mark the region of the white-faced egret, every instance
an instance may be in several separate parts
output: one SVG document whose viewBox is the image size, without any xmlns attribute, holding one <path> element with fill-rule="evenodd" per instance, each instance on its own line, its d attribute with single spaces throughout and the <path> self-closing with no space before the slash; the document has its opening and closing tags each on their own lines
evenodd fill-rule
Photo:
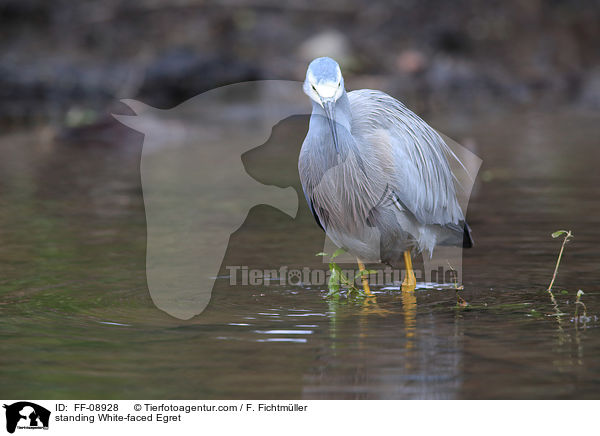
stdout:
<svg viewBox="0 0 600 436">
<path fill-rule="evenodd" d="M 356 256 L 360 271 L 366 271 L 362 260 L 379 261 L 392 265 L 405 261 L 406 273 L 402 288 L 406 290 L 415 290 L 416 284 L 411 255 L 416 252 L 427 251 L 431 254 L 436 245 L 472 246 L 470 231 L 457 200 L 453 175 L 447 158 L 457 158 L 436 131 L 397 100 L 380 91 L 365 89 L 346 92 L 340 67 L 333 59 L 325 57 L 313 60 L 308 67 L 303 89 L 312 101 L 312 113 L 308 132 L 299 155 L 299 172 L 306 200 L 317 221 L 334 243 Z M 367 279 L 363 276 L 364 293 L 371 294 Z"/>
</svg>

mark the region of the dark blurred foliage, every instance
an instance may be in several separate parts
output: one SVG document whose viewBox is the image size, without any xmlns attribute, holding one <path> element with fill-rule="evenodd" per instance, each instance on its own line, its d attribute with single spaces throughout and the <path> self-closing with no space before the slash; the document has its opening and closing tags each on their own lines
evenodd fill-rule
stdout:
<svg viewBox="0 0 600 436">
<path fill-rule="evenodd" d="M 591 0 L 417 1 L 340 0 L 321 2 L 278 0 L 182 0 L 171 2 L 160 0 L 85 0 L 81 1 L 7 0 L 0 2 L 0 120 L 21 124 L 48 120 L 61 124 L 78 124 L 105 112 L 118 98 L 138 98 L 158 107 L 169 108 L 203 91 L 233 82 L 261 79 L 302 79 L 309 59 L 327 53 L 341 62 L 349 88 L 373 87 L 386 90 L 419 112 L 453 109 L 478 110 L 516 105 L 533 105 L 550 108 L 566 105 L 597 110 L 600 106 L 600 2 Z"/>
</svg>

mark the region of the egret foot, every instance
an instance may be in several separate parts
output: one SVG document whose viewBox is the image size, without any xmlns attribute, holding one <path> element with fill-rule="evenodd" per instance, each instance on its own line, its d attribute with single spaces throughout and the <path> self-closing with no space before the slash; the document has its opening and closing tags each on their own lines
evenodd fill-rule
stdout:
<svg viewBox="0 0 600 436">
<path fill-rule="evenodd" d="M 412 265 L 412 261 L 410 251 L 406 250 L 404 253 L 404 258 L 406 271 L 405 278 L 402 284 L 402 291 L 414 291 L 416 288 L 416 280 L 414 272 Z"/>
<path fill-rule="evenodd" d="M 361 279 L 363 287 L 364 292 L 368 297 L 372 297 L 373 295 L 370 289 L 368 281 L 367 275 L 362 273 L 366 270 L 366 269 L 364 264 L 362 263 L 360 259 L 357 258 L 357 262 L 361 273 Z"/>
</svg>

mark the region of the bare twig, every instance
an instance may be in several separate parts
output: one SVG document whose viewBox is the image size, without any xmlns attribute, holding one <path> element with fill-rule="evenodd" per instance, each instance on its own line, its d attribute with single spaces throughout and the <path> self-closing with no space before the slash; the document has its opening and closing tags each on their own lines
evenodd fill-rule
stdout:
<svg viewBox="0 0 600 436">
<path fill-rule="evenodd" d="M 587 317 L 587 309 L 585 305 L 581 300 L 581 296 L 585 294 L 582 290 L 578 290 L 575 305 L 575 322 L 578 323 L 580 318 L 579 319 L 578 310 L 579 306 L 583 306 L 583 313 L 584 321 Z"/>
<path fill-rule="evenodd" d="M 457 279 L 458 274 L 457 272 L 452 266 L 448 260 L 447 262 L 449 267 L 451 271 L 452 278 L 454 282 L 455 289 L 457 301 L 457 308 L 458 306 L 462 307 L 466 307 L 470 305 L 469 304 L 459 293 L 459 291 L 463 290 L 464 286 L 460 285 L 459 287 Z"/>
<path fill-rule="evenodd" d="M 571 231 L 560 230 L 553 233 L 551 237 L 555 238 L 565 233 L 565 235 L 557 260 L 554 271 L 552 279 L 549 286 L 547 290 L 551 295 L 551 296 L 554 301 L 554 296 L 552 292 L 552 287 L 556 278 L 558 270 L 561 260 L 565 245 L 570 238 L 573 237 Z M 555 301 L 552 302 L 555 303 Z"/>
</svg>

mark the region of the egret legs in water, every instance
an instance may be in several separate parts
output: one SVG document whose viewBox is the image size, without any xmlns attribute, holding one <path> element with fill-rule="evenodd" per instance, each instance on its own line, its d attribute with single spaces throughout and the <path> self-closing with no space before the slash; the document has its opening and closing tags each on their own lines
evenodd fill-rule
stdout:
<svg viewBox="0 0 600 436">
<path fill-rule="evenodd" d="M 416 279 L 413 268 L 411 254 L 409 250 L 405 250 L 403 254 L 405 265 L 405 277 L 402 286 L 402 291 L 414 291 L 416 288 Z M 357 259 L 358 266 L 361 273 L 361 279 L 363 287 L 364 292 L 368 297 L 372 297 L 373 293 L 371 292 L 368 280 L 368 274 L 366 274 L 366 269 L 364 264 L 358 257 Z"/>
</svg>

